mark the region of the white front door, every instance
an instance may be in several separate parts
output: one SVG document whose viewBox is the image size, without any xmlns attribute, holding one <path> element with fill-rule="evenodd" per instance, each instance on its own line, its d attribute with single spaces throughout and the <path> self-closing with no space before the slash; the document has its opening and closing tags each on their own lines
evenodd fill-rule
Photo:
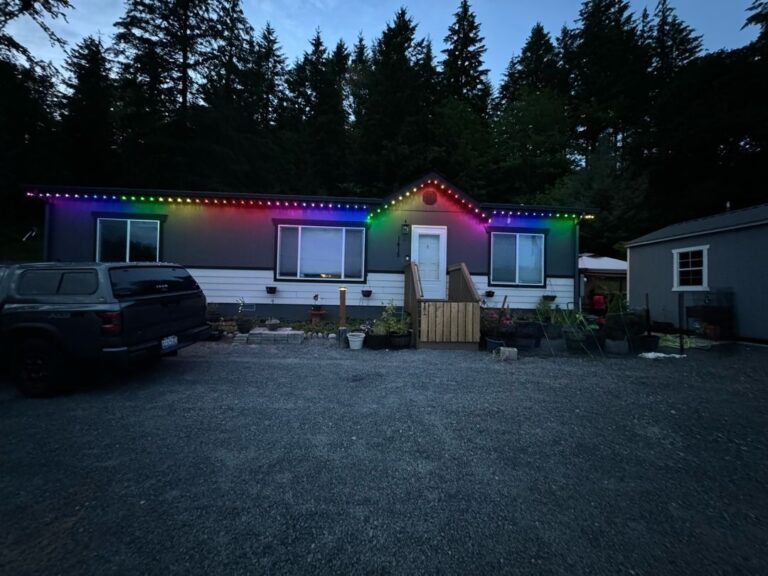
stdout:
<svg viewBox="0 0 768 576">
<path fill-rule="evenodd" d="M 447 279 L 446 275 L 447 259 L 447 228 L 443 226 L 421 226 L 413 225 L 411 231 L 411 260 L 417 264 L 424 298 L 431 299 L 445 299 L 447 294 Z"/>
</svg>

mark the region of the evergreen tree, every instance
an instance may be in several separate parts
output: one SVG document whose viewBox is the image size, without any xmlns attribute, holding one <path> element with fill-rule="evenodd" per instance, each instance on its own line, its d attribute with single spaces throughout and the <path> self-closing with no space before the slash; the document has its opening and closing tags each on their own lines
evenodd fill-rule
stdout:
<svg viewBox="0 0 768 576">
<path fill-rule="evenodd" d="M 299 185 L 304 189 L 325 193 L 337 192 L 340 184 L 346 178 L 346 135 L 347 121 L 344 99 L 349 53 L 343 42 L 338 43 L 332 54 L 328 53 L 318 30 L 310 42 L 311 49 L 295 64 L 288 76 L 288 85 L 290 100 L 290 113 L 294 140 L 293 153 L 295 172 L 301 180 Z"/>
<path fill-rule="evenodd" d="M 62 154 L 65 159 L 66 179 L 69 183 L 83 185 L 106 185 L 114 182 L 114 137 L 112 112 L 113 106 L 113 86 L 103 45 L 99 39 L 86 36 L 67 57 L 66 66 L 69 76 L 65 84 L 69 91 L 65 99 L 62 127 Z"/>
<path fill-rule="evenodd" d="M 385 192 L 389 192 L 411 179 L 429 170 L 430 165 L 422 160 L 423 149 L 412 138 L 418 131 L 413 127 L 421 122 L 420 117 L 424 112 L 423 100 L 425 96 L 416 89 L 417 78 L 424 75 L 424 49 L 415 38 L 416 26 L 405 9 L 401 7 L 373 45 L 371 52 L 371 68 L 368 85 L 367 104 L 360 121 L 360 144 L 364 163 L 361 167 L 361 184 Z M 420 61 L 423 69 L 417 70 Z"/>
<path fill-rule="evenodd" d="M 286 62 L 274 30 L 268 22 L 261 32 L 257 40 L 252 64 L 253 76 L 248 92 L 248 97 L 254 98 L 255 114 L 258 126 L 263 129 L 274 127 L 279 123 L 284 111 L 286 100 Z"/>
<path fill-rule="evenodd" d="M 0 5 L 0 58 L 12 60 L 16 55 L 20 55 L 31 64 L 36 63 L 29 50 L 16 39 L 5 31 L 8 24 L 21 17 L 26 17 L 32 20 L 47 36 L 51 42 L 63 48 L 66 44 L 53 30 L 50 26 L 50 21 L 65 17 L 65 11 L 72 8 L 70 0 L 4 0 Z"/>
<path fill-rule="evenodd" d="M 205 81 L 202 92 L 206 101 L 233 109 L 245 98 L 244 75 L 250 61 L 253 57 L 254 31 L 243 12 L 241 0 L 222 0 L 213 5 L 212 27 L 204 61 L 204 73 Z"/>
<path fill-rule="evenodd" d="M 444 40 L 447 46 L 443 51 L 445 58 L 442 62 L 442 79 L 445 95 L 468 103 L 475 112 L 483 115 L 487 115 L 491 92 L 491 87 L 488 78 L 488 70 L 483 67 L 483 56 L 486 50 L 484 39 L 480 34 L 480 26 L 467 0 L 462 0 L 458 10 L 454 15 L 454 19 Z"/>
<path fill-rule="evenodd" d="M 646 115 L 649 83 L 647 67 L 647 53 L 640 41 L 637 26 L 626 0 L 585 0 L 579 14 L 580 27 L 573 31 L 573 43 L 564 57 L 571 78 L 574 101 L 574 109 L 579 126 L 583 150 L 587 157 L 602 136 L 607 133 L 611 134 L 616 145 L 626 147 L 634 129 L 638 126 Z"/>
<path fill-rule="evenodd" d="M 679 19 L 670 5 L 668 0 L 659 0 L 654 13 L 654 21 L 651 37 L 652 70 L 658 83 L 669 83 L 681 68 L 701 52 L 701 37 L 694 34 L 694 30 Z"/>
<path fill-rule="evenodd" d="M 367 96 L 370 71 L 371 71 L 371 64 L 367 48 L 362 34 L 360 34 L 353 48 L 348 78 L 350 103 L 349 107 L 353 123 L 360 121 L 367 105 Z"/>
<path fill-rule="evenodd" d="M 747 10 L 751 13 L 746 20 L 743 28 L 747 26 L 757 26 L 760 30 L 759 35 L 756 41 L 756 45 L 760 48 L 764 49 L 768 48 L 768 0 L 754 0 Z"/>
</svg>

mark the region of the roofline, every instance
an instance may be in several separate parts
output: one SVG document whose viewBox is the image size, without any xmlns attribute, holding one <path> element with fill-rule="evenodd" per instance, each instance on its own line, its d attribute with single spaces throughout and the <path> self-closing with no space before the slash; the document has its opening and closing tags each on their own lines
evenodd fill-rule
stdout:
<svg viewBox="0 0 768 576">
<path fill-rule="evenodd" d="M 595 214 L 599 212 L 599 210 L 587 208 L 578 208 L 574 207 L 519 203 L 515 204 L 503 203 L 482 203 L 478 205 L 484 209 L 488 210 L 499 209 L 516 209 L 565 212 L 571 212 L 579 214 Z"/>
<path fill-rule="evenodd" d="M 517 203 L 481 203 L 454 184 L 450 180 L 440 173 L 433 170 L 421 177 L 412 181 L 406 185 L 400 187 L 394 192 L 384 197 L 382 204 L 388 204 L 391 200 L 399 198 L 403 193 L 418 187 L 422 184 L 429 181 L 435 180 L 448 187 L 461 198 L 474 204 L 479 208 L 483 210 L 491 210 L 496 209 L 513 210 L 569 212 L 580 214 L 595 214 L 599 212 L 597 209 L 559 206 Z"/>
<path fill-rule="evenodd" d="M 192 191 L 161 189 L 100 187 L 63 186 L 50 185 L 23 185 L 24 192 L 74 193 L 122 195 L 142 195 L 171 196 L 198 198 L 228 198 L 270 200 L 277 199 L 281 200 L 302 201 L 311 200 L 338 203 L 352 203 L 372 205 L 378 206 L 383 203 L 382 199 L 369 197 L 333 196 L 285 194 L 269 194 L 234 192 L 198 191 Z"/>
<path fill-rule="evenodd" d="M 708 229 L 706 230 L 663 237 L 646 241 L 633 241 L 625 243 L 625 247 L 629 248 L 680 239 L 718 233 L 768 224 L 768 218 L 762 220 L 736 225 L 724 227 Z"/>
</svg>

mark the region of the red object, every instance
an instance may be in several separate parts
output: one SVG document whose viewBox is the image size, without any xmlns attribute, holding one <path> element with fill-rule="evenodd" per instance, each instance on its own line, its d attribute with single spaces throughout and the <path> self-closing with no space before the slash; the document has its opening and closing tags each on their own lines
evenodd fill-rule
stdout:
<svg viewBox="0 0 768 576">
<path fill-rule="evenodd" d="M 592 307 L 595 314 L 604 314 L 606 310 L 606 303 L 605 296 L 600 294 L 595 294 L 592 298 Z"/>
<path fill-rule="evenodd" d="M 101 331 L 105 335 L 119 335 L 122 331 L 122 315 L 120 311 L 112 312 L 108 312 L 96 312 L 96 314 L 102 321 Z"/>
</svg>

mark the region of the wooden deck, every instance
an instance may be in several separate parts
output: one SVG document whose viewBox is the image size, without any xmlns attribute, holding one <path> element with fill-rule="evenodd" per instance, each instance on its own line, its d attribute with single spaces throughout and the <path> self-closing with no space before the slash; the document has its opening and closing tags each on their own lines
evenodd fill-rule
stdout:
<svg viewBox="0 0 768 576">
<path fill-rule="evenodd" d="M 417 265 L 411 262 L 405 269 L 405 306 L 412 318 L 414 338 L 413 344 L 417 347 L 461 348 L 476 349 L 480 339 L 480 298 L 468 272 L 466 265 L 462 263 L 448 267 L 448 300 L 423 299 Z"/>
</svg>

